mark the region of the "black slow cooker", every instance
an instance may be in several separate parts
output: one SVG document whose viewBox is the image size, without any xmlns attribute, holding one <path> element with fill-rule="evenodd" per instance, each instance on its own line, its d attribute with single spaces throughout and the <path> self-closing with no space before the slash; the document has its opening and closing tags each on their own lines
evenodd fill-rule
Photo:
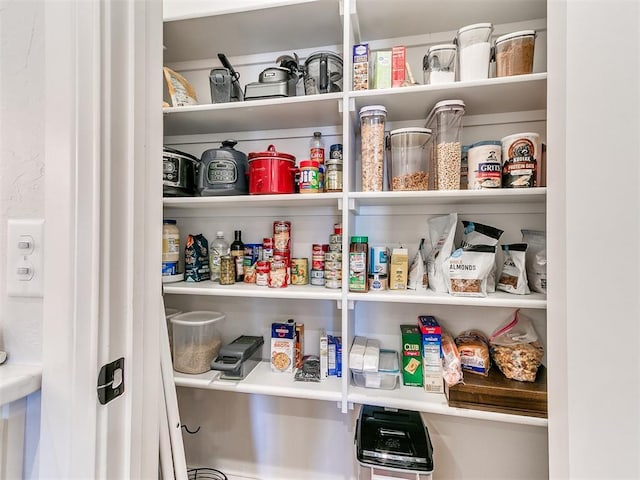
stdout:
<svg viewBox="0 0 640 480">
<path fill-rule="evenodd" d="M 199 160 L 195 157 L 187 153 L 176 150 L 168 147 L 163 147 L 163 196 L 171 197 L 176 196 L 193 196 L 197 194 L 196 185 L 198 170 Z"/>
</svg>

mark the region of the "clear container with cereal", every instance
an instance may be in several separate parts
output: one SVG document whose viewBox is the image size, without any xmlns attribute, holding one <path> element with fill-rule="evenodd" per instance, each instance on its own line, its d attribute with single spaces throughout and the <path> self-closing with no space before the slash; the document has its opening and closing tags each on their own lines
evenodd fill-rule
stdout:
<svg viewBox="0 0 640 480">
<path fill-rule="evenodd" d="M 391 191 L 416 191 L 428 189 L 429 167 L 431 152 L 429 142 L 432 134 L 431 130 L 424 128 L 403 128 L 390 131 L 389 141 L 391 150 Z"/>
<path fill-rule="evenodd" d="M 432 143 L 433 147 L 432 160 L 434 167 L 432 171 L 435 176 L 433 188 L 437 190 L 460 190 L 461 154 L 462 118 L 465 112 L 465 103 L 461 100 L 446 100 L 437 103 L 431 111 L 426 122 L 427 127 L 434 132 L 435 139 Z"/>
<path fill-rule="evenodd" d="M 373 192 L 382 191 L 384 186 L 384 164 L 385 142 L 385 124 L 387 111 L 385 107 L 381 105 L 372 105 L 361 108 L 359 113 L 361 125 L 361 151 L 362 173 L 362 192 Z"/>
</svg>

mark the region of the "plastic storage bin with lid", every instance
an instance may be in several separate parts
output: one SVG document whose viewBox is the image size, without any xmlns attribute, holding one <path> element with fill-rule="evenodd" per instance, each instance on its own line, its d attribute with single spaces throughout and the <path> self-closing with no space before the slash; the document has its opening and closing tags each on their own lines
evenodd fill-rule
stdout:
<svg viewBox="0 0 640 480">
<path fill-rule="evenodd" d="M 403 128 L 390 131 L 391 165 L 390 171 L 391 181 L 391 191 L 413 191 L 428 190 L 431 150 L 429 143 L 432 131 L 425 128 Z"/>
<path fill-rule="evenodd" d="M 377 372 L 362 371 L 352 370 L 353 377 L 355 385 L 361 387 L 389 390 L 395 389 L 398 384 L 399 375 L 400 373 L 398 355 L 397 351 L 381 349 L 379 355 L 379 364 Z"/>
<path fill-rule="evenodd" d="M 461 100 L 446 100 L 437 103 L 431 111 L 426 121 L 427 127 L 434 132 L 435 138 L 433 142 L 432 165 L 432 173 L 435 179 L 430 188 L 441 190 L 460 190 L 462 118 L 465 112 L 465 103 Z"/>
<path fill-rule="evenodd" d="M 174 370 L 182 373 L 193 374 L 206 373 L 210 368 L 211 361 L 218 355 L 222 343 L 220 333 L 217 327 L 225 318 L 224 313 L 213 311 L 194 311 L 175 315 L 170 320 L 173 331 L 173 352 Z"/>
<path fill-rule="evenodd" d="M 458 47 L 459 75 L 459 81 L 467 81 L 488 79 L 491 54 L 491 47 L 490 40 L 493 30 L 493 25 L 490 23 L 478 23 L 460 28 L 454 41 Z"/>
</svg>

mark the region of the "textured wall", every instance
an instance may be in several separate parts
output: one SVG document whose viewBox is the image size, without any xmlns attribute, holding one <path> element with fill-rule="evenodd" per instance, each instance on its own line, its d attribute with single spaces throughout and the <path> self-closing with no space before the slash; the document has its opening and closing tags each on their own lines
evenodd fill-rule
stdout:
<svg viewBox="0 0 640 480">
<path fill-rule="evenodd" d="M 6 255 L 7 219 L 12 218 L 44 218 L 44 44 L 44 2 L 0 0 L 0 350 L 9 351 L 9 362 L 35 364 L 42 362 L 42 299 L 6 297 Z M 23 478 L 37 478 L 40 411 L 40 393 L 28 396 Z"/>
</svg>

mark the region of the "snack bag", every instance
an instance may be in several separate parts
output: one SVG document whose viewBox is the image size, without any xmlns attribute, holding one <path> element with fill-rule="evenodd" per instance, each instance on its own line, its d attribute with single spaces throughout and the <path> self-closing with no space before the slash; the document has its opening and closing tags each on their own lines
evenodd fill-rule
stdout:
<svg viewBox="0 0 640 480">
<path fill-rule="evenodd" d="M 459 383 L 463 383 L 463 374 L 460 355 L 454 340 L 452 336 L 449 332 L 442 329 L 441 333 L 443 370 L 443 376 L 444 380 L 449 387 L 453 386 Z"/>
<path fill-rule="evenodd" d="M 163 67 L 163 70 L 169 93 L 171 97 L 172 106 L 176 107 L 180 106 L 197 105 L 198 103 L 194 87 L 180 74 L 167 67 Z"/>
<path fill-rule="evenodd" d="M 450 256 L 454 246 L 455 229 L 457 221 L 457 213 L 430 218 L 428 221 L 428 228 L 429 238 L 431 245 L 431 251 L 427 258 L 427 272 L 429 288 L 437 292 L 445 293 L 448 291 L 447 280 L 443 274 L 443 265 Z"/>
<path fill-rule="evenodd" d="M 424 245 L 425 239 L 423 238 L 420 242 L 418 250 L 412 260 L 409 270 L 407 288 L 413 290 L 426 289 L 428 286 L 428 278 L 426 268 L 426 256 L 424 252 Z"/>
<path fill-rule="evenodd" d="M 461 248 L 471 245 L 484 245 L 497 246 L 500 238 L 504 231 L 495 227 L 475 222 L 463 220 L 463 235 L 461 244 Z M 496 289 L 496 276 L 495 257 L 494 264 L 487 280 L 487 293 L 493 293 Z"/>
<path fill-rule="evenodd" d="M 546 237 L 544 231 L 521 229 L 522 237 L 522 241 L 528 245 L 526 256 L 526 271 L 529 285 L 532 291 L 545 294 L 547 293 L 547 272 L 546 266 L 547 262 L 546 247 Z"/>
<path fill-rule="evenodd" d="M 527 244 L 523 243 L 522 243 L 501 246 L 504 253 L 504 257 L 503 268 L 497 285 L 497 289 L 510 293 L 519 294 L 530 294 L 530 290 L 528 285 L 526 268 L 525 264 L 526 260 Z"/>
<path fill-rule="evenodd" d="M 519 315 L 519 308 L 515 313 L 513 319 L 500 327 L 490 336 L 489 341 L 492 360 L 507 378 L 520 381 L 534 382 L 544 354 L 544 348 L 538 341 L 538 337 L 530 320 L 526 317 Z"/>
<path fill-rule="evenodd" d="M 447 288 L 449 293 L 454 296 L 479 297 L 487 297 L 487 282 L 492 268 L 495 264 L 495 247 L 487 245 L 470 245 L 456 250 L 443 263 L 441 276 L 445 278 Z"/>
<path fill-rule="evenodd" d="M 195 235 L 188 235 L 185 250 L 185 269 L 184 280 L 187 282 L 198 282 L 210 279 L 210 273 L 208 249 L 208 240 L 201 234 Z"/>
<path fill-rule="evenodd" d="M 488 376 L 491 364 L 488 340 L 486 336 L 481 331 L 474 329 L 464 331 L 457 336 L 455 340 L 456 349 L 459 354 L 462 370 L 466 372 L 476 373 L 481 375 Z"/>
</svg>

